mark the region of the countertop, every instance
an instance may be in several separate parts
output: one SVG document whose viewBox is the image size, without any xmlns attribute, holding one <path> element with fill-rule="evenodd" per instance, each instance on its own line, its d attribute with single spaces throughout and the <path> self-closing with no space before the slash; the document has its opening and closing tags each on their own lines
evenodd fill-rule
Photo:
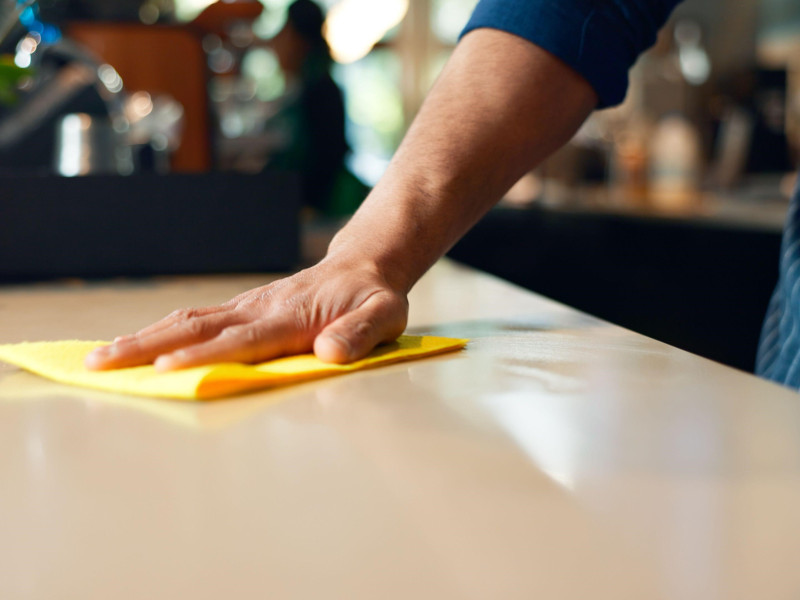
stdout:
<svg viewBox="0 0 800 600">
<path fill-rule="evenodd" d="M 65 387 L 0 365 L 0 599 L 104 599 L 334 598 L 529 599 L 796 599 L 800 593 L 800 400 L 796 393 L 599 320 L 476 271 L 443 260 L 412 291 L 409 331 L 472 338 L 466 351 L 201 405 L 135 398 Z M 255 275 L 57 283 L 0 287 L 0 342 L 66 338 L 103 339 L 134 330 L 179 307 L 219 302 L 267 279 Z"/>
</svg>

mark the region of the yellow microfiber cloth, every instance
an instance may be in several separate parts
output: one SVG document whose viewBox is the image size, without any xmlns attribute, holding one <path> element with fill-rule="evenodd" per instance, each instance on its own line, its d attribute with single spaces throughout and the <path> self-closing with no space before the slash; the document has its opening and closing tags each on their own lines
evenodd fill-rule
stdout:
<svg viewBox="0 0 800 600">
<path fill-rule="evenodd" d="M 191 400 L 215 398 L 252 390 L 309 380 L 437 354 L 462 348 L 468 340 L 425 336 L 401 336 L 395 342 L 380 346 L 364 359 L 343 365 L 323 363 L 312 354 L 283 357 L 259 364 L 221 363 L 162 373 L 157 372 L 152 365 L 106 371 L 90 371 L 83 366 L 84 358 L 91 350 L 108 342 L 76 341 L 36 342 L 0 345 L 0 360 L 7 362 L 58 382 L 120 393 Z"/>
</svg>

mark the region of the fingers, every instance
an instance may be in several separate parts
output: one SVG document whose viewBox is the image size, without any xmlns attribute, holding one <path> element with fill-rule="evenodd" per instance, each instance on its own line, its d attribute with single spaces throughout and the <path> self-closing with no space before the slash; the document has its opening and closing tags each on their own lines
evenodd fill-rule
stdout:
<svg viewBox="0 0 800 600">
<path fill-rule="evenodd" d="M 402 333 L 406 326 L 408 306 L 407 302 L 400 298 L 389 294 L 376 294 L 355 310 L 341 317 L 326 327 L 314 340 L 314 352 L 321 361 L 335 363 L 347 363 L 364 357 L 380 343 L 394 340 Z"/>
<path fill-rule="evenodd" d="M 402 299 L 386 294 L 372 296 L 356 310 L 340 318 L 326 328 L 315 339 L 313 329 L 298 328 L 296 319 L 289 313 L 278 319 L 272 317 L 226 327 L 218 336 L 198 344 L 188 346 L 158 357 L 155 362 L 156 370 L 166 371 L 218 362 L 233 362 L 254 363 L 261 362 L 280 356 L 310 351 L 312 347 L 319 358 L 326 362 L 343 363 L 359 359 L 367 354 L 379 343 L 396 339 L 404 330 L 407 316 L 407 303 Z"/>
<path fill-rule="evenodd" d="M 408 310 L 406 298 L 378 285 L 369 289 L 369 284 L 361 281 L 354 283 L 352 274 L 348 271 L 345 277 L 333 277 L 333 281 L 345 280 L 332 294 L 329 286 L 321 288 L 307 277 L 287 279 L 285 284 L 252 290 L 248 294 L 258 293 L 248 302 L 235 299 L 219 306 L 178 311 L 132 336 L 119 337 L 111 345 L 94 350 L 85 360 L 86 367 L 95 370 L 128 367 L 154 362 L 157 369 L 163 371 L 218 362 L 259 362 L 283 355 L 307 352 L 313 348 L 317 356 L 325 362 L 344 363 L 362 358 L 381 342 L 395 339 L 405 328 Z M 329 276 L 322 281 L 332 281 Z"/>
<path fill-rule="evenodd" d="M 219 313 L 229 310 L 227 306 L 223 305 L 206 307 L 182 309 L 174 311 L 166 317 L 140 330 L 136 334 L 115 339 L 115 342 L 125 340 L 137 336 L 144 336 L 159 332 L 174 325 L 197 318 Z"/>
<path fill-rule="evenodd" d="M 217 336 L 202 343 L 191 345 L 158 357 L 155 362 L 156 370 L 166 371 L 218 362 L 235 362 L 252 363 L 261 362 L 281 355 L 299 353 L 310 350 L 312 337 L 306 331 L 299 331 L 291 320 L 262 320 L 227 327 Z"/>
<path fill-rule="evenodd" d="M 117 339 L 113 344 L 95 350 L 86 357 L 85 364 L 87 368 L 97 370 L 128 367 L 151 363 L 160 355 L 171 352 L 181 347 L 198 343 L 215 337 L 227 327 L 235 323 L 235 315 L 231 312 L 210 311 L 206 316 L 196 316 L 180 320 L 174 317 L 170 317 L 158 323 L 159 327 L 152 326 L 135 335 Z M 169 319 L 171 324 L 163 323 Z"/>
</svg>

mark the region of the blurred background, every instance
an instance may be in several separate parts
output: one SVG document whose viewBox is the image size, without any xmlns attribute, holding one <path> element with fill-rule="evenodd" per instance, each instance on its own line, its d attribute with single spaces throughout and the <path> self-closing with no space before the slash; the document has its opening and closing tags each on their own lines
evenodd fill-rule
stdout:
<svg viewBox="0 0 800 600">
<path fill-rule="evenodd" d="M 290 0 L 126 0 L 111 3 L 91 0 L 1 0 L 0 163 L 2 169 L 49 169 L 62 175 L 95 173 L 257 171 L 269 164 L 281 134 L 291 133 L 273 126 L 272 119 L 283 110 L 305 75 L 288 71 L 281 62 Z M 691 0 L 681 5 L 654 47 L 633 69 L 629 95 L 623 107 L 596 113 L 566 149 L 520 183 L 507 199 L 510 203 L 577 201 L 647 204 L 667 210 L 688 208 L 705 191 L 774 184 L 776 179 L 761 176 L 791 173 L 800 151 L 800 66 L 800 8 L 788 0 Z M 368 187 L 376 182 L 453 47 L 477 0 L 320 0 L 321 32 L 330 50 L 330 76 L 343 93 L 347 169 Z M 119 156 L 76 165 L 69 131 L 79 126 L 76 113 L 96 118 L 82 123 L 99 146 L 105 124 L 122 137 L 105 139 Z M 785 193 L 791 181 L 778 181 L 778 191 Z"/>
<path fill-rule="evenodd" d="M 477 0 L 249 0 L 214 2 L 207 0 L 0 0 L 0 173 L 6 193 L 0 202 L 2 277 L 7 279 L 295 268 L 318 257 L 338 223 L 352 213 L 383 172 L 406 129 L 453 48 Z M 750 369 L 761 317 L 776 277 L 779 239 L 800 153 L 800 4 L 790 0 L 689 0 L 678 8 L 656 44 L 634 67 L 625 104 L 595 113 L 566 147 L 520 180 L 497 207 L 451 252 L 451 256 L 615 322 L 744 369 Z M 99 245 L 116 249 L 102 262 L 91 250 Z M 53 252 L 53 246 L 74 248 L 72 253 Z M 142 251 L 142 230 L 151 252 Z"/>
</svg>

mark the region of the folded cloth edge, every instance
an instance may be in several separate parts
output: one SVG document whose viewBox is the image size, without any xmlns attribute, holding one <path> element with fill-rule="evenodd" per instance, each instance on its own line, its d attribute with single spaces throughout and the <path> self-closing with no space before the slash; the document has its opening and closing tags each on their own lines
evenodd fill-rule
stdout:
<svg viewBox="0 0 800 600">
<path fill-rule="evenodd" d="M 228 372 L 227 379 L 230 380 L 230 368 L 234 366 L 241 369 L 245 377 L 235 391 L 226 391 L 227 387 L 226 383 L 215 378 L 213 371 L 206 374 L 197 385 L 196 398 L 205 400 L 224 397 L 244 392 L 293 384 L 350 372 L 373 369 L 379 367 L 450 352 L 463 348 L 469 340 L 458 338 L 448 338 L 429 336 L 410 336 L 402 335 L 397 341 L 377 347 L 365 358 L 346 364 L 321 363 L 315 371 L 298 373 L 292 375 L 265 373 L 260 370 L 275 362 L 304 357 L 313 357 L 313 355 L 298 355 L 294 357 L 284 357 L 253 366 L 261 372 L 260 376 L 252 375 L 252 365 L 244 365 L 240 363 L 231 363 L 227 366 Z M 435 341 L 442 345 L 421 349 L 402 348 L 402 342 L 417 339 L 421 341 Z"/>
<path fill-rule="evenodd" d="M 353 371 L 371 368 L 457 350 L 464 347 L 469 340 L 428 336 L 400 336 L 397 341 L 377 348 L 365 358 L 345 365 L 322 363 L 311 354 L 283 357 L 255 365 L 239 363 L 219 363 L 161 374 L 158 378 L 149 376 L 154 374 L 152 365 L 110 371 L 90 372 L 83 367 L 83 358 L 93 348 L 109 342 L 95 341 L 65 340 L 57 342 L 28 342 L 0 345 L 0 359 L 48 379 L 62 383 L 117 393 L 184 400 L 208 400 L 266 388 L 286 385 Z M 77 356 L 70 355 L 66 367 L 62 364 L 42 366 L 35 356 L 43 349 L 52 351 L 73 346 L 72 353 L 76 344 L 82 349 Z M 120 380 L 114 375 L 125 372 L 127 378 Z M 293 363 L 306 363 L 304 367 L 293 366 Z"/>
</svg>

